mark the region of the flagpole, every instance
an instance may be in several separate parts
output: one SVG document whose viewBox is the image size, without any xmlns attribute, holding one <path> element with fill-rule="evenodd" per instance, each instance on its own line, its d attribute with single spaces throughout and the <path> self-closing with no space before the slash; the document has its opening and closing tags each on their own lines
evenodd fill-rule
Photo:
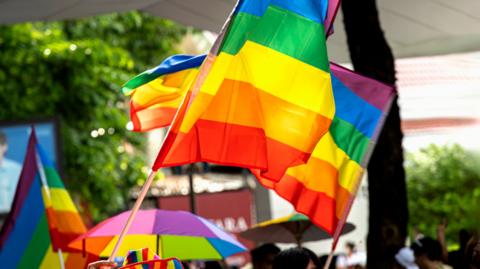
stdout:
<svg viewBox="0 0 480 269">
<path fill-rule="evenodd" d="M 192 88 L 192 95 L 195 96 L 203 83 L 205 79 L 205 75 L 210 69 L 214 59 L 220 48 L 222 42 L 226 33 L 227 29 L 230 24 L 235 11 L 239 5 L 240 1 L 238 1 L 223 26 L 218 37 L 210 50 L 204 63 L 201 67 L 196 80 Z M 137 212 L 139 209 L 157 172 L 158 171 L 151 171 L 147 179 L 147 180 L 143 186 L 140 194 L 136 201 L 128 219 L 108 260 L 109 262 L 113 262 L 118 252 L 120 245 L 129 229 Z M 178 115 L 178 109 L 172 124 L 169 128 L 174 124 Z M 161 145 L 160 151 L 162 150 L 163 144 Z M 170 130 L 167 131 L 167 138 Z M 191 102 L 192 98 L 188 101 Z"/>
<path fill-rule="evenodd" d="M 108 260 L 110 262 L 114 262 L 114 260 L 118 252 L 120 246 L 134 219 L 152 183 L 154 178 L 158 171 L 151 171 L 145 183 L 142 188 L 140 193 L 136 200 L 136 201 L 131 211 L 128 219 L 121 233 L 120 234 L 116 243 Z"/>
<path fill-rule="evenodd" d="M 42 184 L 44 190 L 49 203 L 51 203 L 51 196 L 50 189 L 49 189 L 45 173 L 44 168 L 37 151 L 35 149 L 35 154 L 36 162 Z M 63 254 L 60 248 L 57 251 L 59 259 L 60 267 L 61 269 L 65 269 L 64 259 L 63 258 Z"/>
<path fill-rule="evenodd" d="M 59 248 L 57 252 L 58 254 L 60 263 L 61 269 L 65 269 L 64 261 L 63 256 L 62 250 Z"/>
</svg>

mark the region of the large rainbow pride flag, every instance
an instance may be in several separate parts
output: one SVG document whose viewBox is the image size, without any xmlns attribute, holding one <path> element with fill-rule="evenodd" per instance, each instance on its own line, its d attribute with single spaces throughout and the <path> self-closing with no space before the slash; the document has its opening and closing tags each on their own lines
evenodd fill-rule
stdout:
<svg viewBox="0 0 480 269">
<path fill-rule="evenodd" d="M 336 109 L 334 119 L 328 133 L 320 139 L 307 163 L 288 169 L 280 181 L 271 181 L 258 175 L 253 168 L 252 171 L 266 187 L 276 190 L 281 196 L 292 202 L 298 211 L 306 214 L 318 225 L 333 235 L 339 223 L 348 213 L 350 207 L 368 161 L 369 155 L 375 145 L 377 137 L 383 125 L 383 120 L 389 110 L 390 104 L 395 95 L 393 87 L 355 73 L 336 64 L 329 64 L 332 76 L 332 86 Z M 162 127 L 171 123 L 173 116 L 162 114 L 156 114 L 159 120 L 154 128 Z M 166 68 L 165 73 L 178 72 L 177 68 Z M 184 62 L 189 62 L 193 57 L 181 56 Z M 193 64 L 189 64 L 190 68 L 198 68 Z"/>
<path fill-rule="evenodd" d="M 133 126 L 133 131 L 147 131 L 156 128 L 168 126 L 172 121 L 177 111 L 185 96 L 185 92 L 190 88 L 198 73 L 198 68 L 205 59 L 205 55 L 196 56 L 194 57 L 186 55 L 176 55 L 166 59 L 163 63 L 156 67 L 146 71 L 129 80 L 122 88 L 122 92 L 130 97 L 130 115 Z M 333 33 L 333 23 L 340 4 L 340 0 L 329 0 L 324 22 L 326 32 L 327 36 Z M 252 21 L 259 20 L 259 18 L 254 16 L 250 16 Z M 235 28 L 230 31 L 237 31 Z"/>
<path fill-rule="evenodd" d="M 328 0 L 283 1 L 279 0 L 263 1 L 244 0 L 239 2 L 223 38 L 218 42 L 201 67 L 193 86 L 189 90 L 171 126 L 164 144 L 152 168 L 154 171 L 162 167 L 179 165 L 201 161 L 258 169 L 262 177 L 278 181 L 288 168 L 305 163 L 311 154 L 318 140 L 327 133 L 335 112 L 333 96 L 326 46 L 326 36 L 323 23 L 327 12 Z"/>
<path fill-rule="evenodd" d="M 72 253 L 67 246 L 71 240 L 86 232 L 86 228 L 77 211 L 75 206 L 55 169 L 53 164 L 37 142 L 34 131 L 32 131 L 29 142 L 25 159 L 11 210 L 0 232 L 0 268 L 21 268 L 30 269 L 34 268 L 49 269 L 61 268 L 59 261 L 63 260 L 66 269 L 86 268 L 87 258 L 80 253 Z M 59 249 L 63 254 L 60 260 Z M 87 257 L 92 259 L 95 257 Z"/>
<path fill-rule="evenodd" d="M 395 94 L 394 87 L 365 77 L 320 58 L 314 58 L 315 50 L 308 53 L 313 43 L 322 52 L 324 44 L 320 36 L 312 37 L 313 33 L 301 28 L 316 22 L 305 18 L 306 14 L 311 14 L 321 6 L 322 1 L 301 1 L 297 7 L 293 2 L 263 1 L 243 1 L 237 8 L 218 55 L 203 56 L 203 68 L 211 68 L 204 78 L 197 77 L 201 89 L 196 94 L 191 88 L 182 90 L 185 99 L 166 141 L 166 148 L 162 149 L 157 160 L 156 168 L 166 164 L 170 165 L 199 160 L 238 165 L 238 162 L 224 162 L 224 157 L 254 159 L 260 155 L 268 160 L 271 156 L 262 155 L 263 144 L 257 142 L 254 134 L 242 129 L 234 139 L 226 140 L 224 136 L 232 129 L 247 126 L 253 122 L 267 124 L 267 128 L 258 128 L 258 138 L 269 134 L 269 126 L 279 136 L 269 137 L 273 140 L 286 132 L 282 127 L 306 134 L 311 133 L 309 117 L 295 109 L 288 111 L 298 113 L 298 119 L 283 112 L 291 107 L 276 103 L 279 99 L 289 104 L 309 93 L 309 84 L 321 90 L 329 82 L 333 100 L 321 95 L 310 95 L 311 99 L 320 101 L 315 109 L 332 108 L 334 112 L 326 133 L 315 140 L 315 147 L 303 162 L 290 162 L 284 173 L 266 174 L 259 168 L 246 165 L 265 187 L 271 188 L 294 205 L 296 210 L 307 215 L 317 225 L 338 238 L 346 220 L 371 153 Z M 305 80 L 298 84 L 290 78 L 297 76 L 296 64 L 298 59 L 303 59 L 302 63 L 329 73 L 329 81 L 317 81 L 299 76 Z M 267 99 L 263 87 L 272 85 L 272 89 L 288 94 L 293 99 L 272 98 L 272 92 Z M 200 56 L 172 56 L 181 58 L 184 65 L 195 68 Z M 284 58 L 275 58 L 279 54 L 290 60 L 291 72 L 280 74 L 271 71 L 284 67 Z M 155 128 L 167 125 L 175 118 L 171 115 L 154 114 L 160 123 Z M 224 77 L 210 79 L 211 74 L 216 75 L 214 67 L 226 58 L 231 61 L 218 67 Z M 163 74 L 174 74 L 179 71 L 175 61 L 170 61 L 170 67 L 162 69 Z M 281 146 L 275 153 L 281 156 L 296 154 Z M 205 158 L 204 152 L 210 150 L 220 153 L 214 158 Z M 264 49 L 263 53 L 249 55 L 251 46 Z M 223 123 L 224 134 L 218 135 L 215 126 Z M 308 123 L 304 126 L 290 122 L 303 119 Z M 252 140 L 242 149 L 244 138 Z M 205 97 L 201 90 L 216 94 Z M 277 29 L 285 26 L 280 23 L 288 24 L 287 30 Z M 269 106 L 279 106 L 279 113 Z M 248 146 L 257 146 L 257 150 L 250 150 Z M 199 121 L 208 123 L 202 126 Z M 272 47 L 265 48 L 265 43 Z M 255 81 L 249 84 L 248 79 Z M 260 87 L 254 86 L 257 81 Z M 267 149 L 272 145 L 266 144 Z"/>
</svg>

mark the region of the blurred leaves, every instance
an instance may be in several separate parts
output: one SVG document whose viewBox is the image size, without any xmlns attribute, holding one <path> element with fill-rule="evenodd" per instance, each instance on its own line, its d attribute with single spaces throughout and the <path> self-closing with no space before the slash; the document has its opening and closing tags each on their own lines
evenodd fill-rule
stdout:
<svg viewBox="0 0 480 269">
<path fill-rule="evenodd" d="M 128 120 L 128 106 L 125 98 L 120 92 L 121 85 L 138 72 L 159 64 L 164 57 L 175 52 L 174 47 L 185 32 L 185 29 L 171 22 L 137 12 L 120 13 L 64 22 L 28 23 L 0 27 L 0 120 L 29 120 L 37 118 L 56 117 L 60 123 L 60 135 L 63 157 L 61 161 L 65 176 L 64 180 L 72 194 L 88 205 L 88 209 L 94 220 L 99 220 L 113 213 L 126 209 L 129 190 L 145 177 L 144 139 L 143 135 L 126 131 L 125 127 Z"/>
<path fill-rule="evenodd" d="M 466 151 L 458 145 L 438 147 L 433 144 L 417 153 L 407 155 L 407 160 L 405 164 L 407 172 L 407 179 L 411 225 L 418 228 L 421 233 L 435 237 L 437 225 L 441 223 L 444 217 L 448 220 L 446 235 L 448 243 L 458 242 L 458 233 L 460 229 L 475 230 L 479 228 L 480 216 L 480 159 L 478 154 Z"/>
</svg>

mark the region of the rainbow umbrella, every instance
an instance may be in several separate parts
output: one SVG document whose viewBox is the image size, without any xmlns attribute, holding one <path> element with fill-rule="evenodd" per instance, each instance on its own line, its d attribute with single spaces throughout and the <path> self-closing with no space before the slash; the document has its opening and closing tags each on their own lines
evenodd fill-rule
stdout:
<svg viewBox="0 0 480 269">
<path fill-rule="evenodd" d="M 285 243 L 295 243 L 299 246 L 304 242 L 316 241 L 333 238 L 325 231 L 316 226 L 305 216 L 299 213 L 295 213 L 285 217 L 274 219 L 257 224 L 245 231 L 240 233 L 240 236 L 246 239 L 258 242 Z M 341 234 L 345 234 L 354 230 L 355 226 L 347 222 Z"/>
<path fill-rule="evenodd" d="M 126 253 L 131 249 L 149 248 L 156 251 L 163 258 L 175 257 L 181 260 L 218 260 L 247 250 L 245 247 L 231 236 L 210 222 L 203 218 L 185 211 L 173 211 L 153 209 L 154 210 L 140 210 L 137 214 L 128 233 L 120 246 L 119 253 Z M 74 240 L 69 246 L 104 258 L 109 256 L 131 211 L 126 211 L 102 222 L 83 235 Z"/>
</svg>

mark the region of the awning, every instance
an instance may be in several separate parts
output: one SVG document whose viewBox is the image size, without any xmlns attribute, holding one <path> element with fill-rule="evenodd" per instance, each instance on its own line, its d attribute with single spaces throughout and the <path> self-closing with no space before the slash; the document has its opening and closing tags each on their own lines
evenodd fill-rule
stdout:
<svg viewBox="0 0 480 269">
<path fill-rule="evenodd" d="M 478 50 L 480 46 L 480 0 L 425 0 L 421 1 L 411 0 L 377 0 L 378 7 L 383 28 L 397 58 L 443 54 Z M 83 17 L 113 12 L 119 12 L 133 10 L 142 10 L 157 16 L 174 20 L 185 25 L 193 26 L 201 29 L 218 32 L 235 3 L 235 0 L 0 0 L 0 24 L 8 24 L 31 21 L 59 20 Z M 336 33 L 329 42 L 329 51 L 331 59 L 337 62 L 349 62 L 346 39 L 343 29 L 341 13 L 336 22 Z"/>
</svg>

